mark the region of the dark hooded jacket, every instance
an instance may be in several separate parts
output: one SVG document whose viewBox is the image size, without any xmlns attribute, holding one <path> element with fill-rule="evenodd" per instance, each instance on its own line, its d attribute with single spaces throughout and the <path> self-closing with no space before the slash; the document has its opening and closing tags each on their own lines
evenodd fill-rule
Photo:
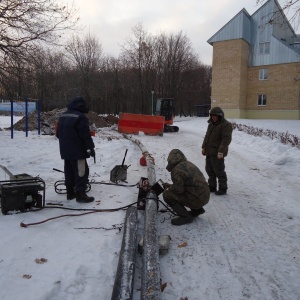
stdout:
<svg viewBox="0 0 300 300">
<path fill-rule="evenodd" d="M 232 138 L 232 124 L 225 119 L 223 110 L 219 107 L 213 107 L 210 112 L 210 117 L 208 121 L 209 124 L 207 130 L 202 146 L 202 149 L 204 149 L 206 155 L 217 155 L 218 152 L 223 153 L 224 158 L 228 153 L 228 147 L 231 142 Z M 215 124 L 212 120 L 211 115 L 215 115 L 219 116 L 219 120 Z"/>
<path fill-rule="evenodd" d="M 95 148 L 94 143 L 91 137 L 89 126 L 89 120 L 84 114 L 88 112 L 88 108 L 85 100 L 81 97 L 76 97 L 71 100 L 67 107 L 67 111 L 60 116 L 58 124 L 57 137 L 59 138 L 60 150 L 61 158 L 67 160 L 75 160 L 84 159 L 90 157 L 89 153 L 87 151 Z"/>
<path fill-rule="evenodd" d="M 209 200 L 209 188 L 204 176 L 197 166 L 192 163 L 186 159 L 185 155 L 178 149 L 174 149 L 169 153 L 168 160 L 168 164 L 166 168 L 171 173 L 171 177 L 173 184 L 169 186 L 169 190 L 177 194 L 184 194 L 186 198 L 199 207 L 201 207 L 207 204 Z"/>
</svg>

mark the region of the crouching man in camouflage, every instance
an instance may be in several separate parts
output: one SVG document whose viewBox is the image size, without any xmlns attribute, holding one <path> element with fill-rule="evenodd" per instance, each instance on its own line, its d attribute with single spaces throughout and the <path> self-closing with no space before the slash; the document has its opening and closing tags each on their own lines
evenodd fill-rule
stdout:
<svg viewBox="0 0 300 300">
<path fill-rule="evenodd" d="M 166 168 L 171 173 L 171 177 L 173 184 L 165 183 L 164 185 L 163 200 L 171 207 L 173 211 L 179 215 L 179 217 L 174 218 L 170 221 L 174 225 L 181 225 L 191 223 L 194 219 L 196 217 L 205 212 L 203 206 L 209 202 L 210 194 L 209 188 L 204 176 L 197 166 L 187 160 L 184 154 L 179 149 L 174 149 L 170 152 L 167 160 L 168 164 Z M 191 208 L 189 212 L 186 207 Z"/>
</svg>

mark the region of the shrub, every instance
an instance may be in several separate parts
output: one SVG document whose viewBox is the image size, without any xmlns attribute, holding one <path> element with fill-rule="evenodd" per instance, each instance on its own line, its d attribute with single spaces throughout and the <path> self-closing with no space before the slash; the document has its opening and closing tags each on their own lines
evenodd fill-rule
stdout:
<svg viewBox="0 0 300 300">
<path fill-rule="evenodd" d="M 282 144 L 289 145 L 296 147 L 300 149 L 299 139 L 300 139 L 299 137 L 293 134 L 291 134 L 287 132 L 283 133 L 281 132 L 277 132 L 273 130 L 267 129 L 255 128 L 255 127 L 242 124 L 237 124 L 236 122 L 232 122 L 233 130 L 237 129 L 238 131 L 242 131 L 248 134 L 255 136 L 266 136 L 270 137 L 273 141 L 273 139 L 278 139 Z"/>
</svg>

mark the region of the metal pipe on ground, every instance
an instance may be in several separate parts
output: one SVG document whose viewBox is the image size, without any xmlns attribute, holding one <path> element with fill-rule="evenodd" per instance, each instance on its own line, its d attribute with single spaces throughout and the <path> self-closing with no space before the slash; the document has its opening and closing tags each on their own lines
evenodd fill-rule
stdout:
<svg viewBox="0 0 300 300">
<path fill-rule="evenodd" d="M 146 199 L 145 216 L 144 234 L 143 255 L 143 262 L 141 294 L 141 300 L 160 300 L 161 298 L 160 271 L 159 264 L 159 248 L 158 244 L 157 221 L 157 201 L 153 200 L 158 198 L 154 192 L 150 191 L 147 195 Z"/>
<path fill-rule="evenodd" d="M 145 147 L 139 140 L 135 139 L 132 138 L 132 137 L 125 134 L 122 135 L 127 139 L 130 140 L 136 144 L 140 149 L 147 162 L 147 177 L 151 186 L 155 184 L 156 183 L 155 166 L 154 159 Z"/>
<path fill-rule="evenodd" d="M 127 209 L 124 225 L 124 231 L 118 266 L 113 289 L 111 300 L 115 300 L 132 299 L 133 293 L 134 273 L 135 273 L 137 241 L 137 208 L 132 206 Z"/>
<path fill-rule="evenodd" d="M 157 221 L 157 196 L 155 192 L 151 191 L 147 194 L 146 198 L 145 217 L 143 242 L 143 256 L 141 296 L 141 300 L 161 300 L 160 272 L 159 263 L 159 248 L 158 244 Z M 124 137 L 132 141 L 138 145 L 147 161 L 147 173 L 150 186 L 152 186 L 156 183 L 155 166 L 154 160 L 142 143 L 138 140 L 123 134 Z"/>
</svg>

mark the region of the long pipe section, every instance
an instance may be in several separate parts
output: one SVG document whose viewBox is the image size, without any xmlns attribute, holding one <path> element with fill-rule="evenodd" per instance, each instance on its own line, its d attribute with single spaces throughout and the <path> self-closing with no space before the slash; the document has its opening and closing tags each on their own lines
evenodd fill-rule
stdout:
<svg viewBox="0 0 300 300">
<path fill-rule="evenodd" d="M 124 226 L 124 231 L 118 266 L 113 289 L 111 300 L 127 300 L 132 299 L 133 294 L 134 276 L 136 260 L 137 236 L 137 208 L 132 206 L 127 209 Z"/>
<path fill-rule="evenodd" d="M 141 294 L 141 300 L 161 300 L 160 272 L 159 261 L 158 232 L 157 234 L 157 196 L 154 191 L 150 191 L 147 195 L 146 198 L 145 215 L 143 253 L 143 262 Z M 150 186 L 152 186 L 156 183 L 155 166 L 154 160 L 148 151 L 140 141 L 127 136 L 128 135 L 123 134 L 124 137 L 132 141 L 138 145 L 147 161 L 147 170 L 148 178 Z"/>
<path fill-rule="evenodd" d="M 141 289 L 141 300 L 161 300 L 160 272 L 159 261 L 158 232 L 157 234 L 157 201 L 153 200 L 158 198 L 155 192 L 150 191 L 147 195 L 146 200 L 144 233 L 143 256 L 142 286 Z"/>
</svg>

